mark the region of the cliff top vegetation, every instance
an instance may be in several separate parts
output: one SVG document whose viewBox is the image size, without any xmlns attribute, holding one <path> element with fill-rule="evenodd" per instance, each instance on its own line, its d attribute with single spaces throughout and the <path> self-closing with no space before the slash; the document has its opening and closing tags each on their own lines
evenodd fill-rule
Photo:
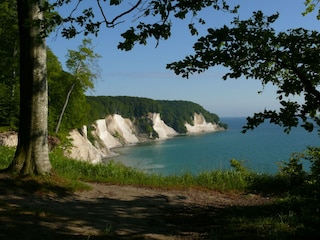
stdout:
<svg viewBox="0 0 320 240">
<path fill-rule="evenodd" d="M 185 123 L 193 124 L 194 113 L 202 114 L 208 123 L 209 122 L 216 123 L 226 128 L 227 126 L 220 122 L 219 116 L 217 114 L 211 113 L 198 104 L 189 101 L 175 100 L 170 101 L 168 100 L 155 100 L 147 98 L 123 96 L 87 96 L 87 101 L 90 105 L 89 120 L 91 122 L 103 118 L 108 115 L 118 114 L 129 119 L 145 117 L 150 113 L 159 113 L 163 121 L 180 133 L 186 133 Z"/>
</svg>

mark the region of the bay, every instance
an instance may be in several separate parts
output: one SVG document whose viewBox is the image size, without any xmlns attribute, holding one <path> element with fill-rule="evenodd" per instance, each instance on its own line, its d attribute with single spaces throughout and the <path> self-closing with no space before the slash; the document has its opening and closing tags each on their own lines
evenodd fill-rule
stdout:
<svg viewBox="0 0 320 240">
<path fill-rule="evenodd" d="M 273 124 L 266 123 L 260 126 L 256 129 L 243 134 L 241 132 L 242 127 L 246 122 L 245 118 L 221 118 L 221 121 L 228 124 L 228 128 L 226 131 L 193 135 L 175 137 L 170 139 L 151 143 L 125 147 L 114 149 L 120 155 L 113 159 L 131 167 L 148 172 L 157 173 L 164 175 L 179 175 L 188 172 L 195 174 L 205 171 L 209 171 L 218 169 L 223 170 L 230 169 L 230 159 L 244 160 L 244 165 L 257 172 L 262 173 L 277 173 L 280 161 L 288 161 L 293 152 L 300 152 L 305 150 L 307 146 L 319 146 L 319 137 L 316 131 L 309 133 L 301 128 L 295 128 L 288 134 L 284 133 L 282 128 Z"/>
</svg>

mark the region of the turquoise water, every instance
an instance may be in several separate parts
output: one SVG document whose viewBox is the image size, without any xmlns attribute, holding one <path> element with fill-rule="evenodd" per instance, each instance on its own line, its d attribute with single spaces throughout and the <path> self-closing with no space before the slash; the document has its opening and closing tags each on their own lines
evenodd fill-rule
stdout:
<svg viewBox="0 0 320 240">
<path fill-rule="evenodd" d="M 160 173 L 164 175 L 175 174 L 180 174 L 185 172 L 198 173 L 205 170 L 224 169 L 230 169 L 230 159 L 244 160 L 246 166 L 260 173 L 275 173 L 278 169 L 278 163 L 289 159 L 292 152 L 297 152 L 305 150 L 307 146 L 319 146 L 319 137 L 316 131 L 309 133 L 302 129 L 298 128 L 293 129 L 289 135 L 283 132 L 283 129 L 277 126 L 269 124 L 264 124 L 256 129 L 245 134 L 241 134 L 241 129 L 245 122 L 245 118 L 221 118 L 222 122 L 227 123 L 229 127 L 227 131 L 188 136 L 180 136 L 168 140 L 115 149 L 120 155 L 114 159 L 123 163 L 126 165 L 150 172 Z"/>
</svg>

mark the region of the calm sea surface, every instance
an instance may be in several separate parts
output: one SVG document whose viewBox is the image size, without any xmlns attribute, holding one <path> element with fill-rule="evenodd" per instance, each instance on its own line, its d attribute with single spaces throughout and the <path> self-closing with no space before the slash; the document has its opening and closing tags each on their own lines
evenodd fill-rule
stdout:
<svg viewBox="0 0 320 240">
<path fill-rule="evenodd" d="M 114 149 L 121 155 L 113 159 L 121 162 L 126 165 L 140 169 L 149 172 L 159 173 L 163 175 L 177 174 L 181 174 L 187 171 L 193 173 L 198 173 L 205 170 L 224 169 L 230 169 L 230 159 L 244 160 L 246 166 L 260 173 L 275 173 L 278 169 L 278 163 L 284 160 L 287 161 L 290 157 L 291 153 L 305 150 L 307 146 L 319 146 L 320 139 L 316 131 L 309 133 L 302 129 L 298 128 L 293 129 L 289 135 L 283 132 L 283 129 L 277 126 L 269 124 L 264 124 L 253 131 L 242 134 L 241 130 L 246 121 L 245 118 L 221 118 L 221 121 L 228 124 L 228 130 L 223 132 L 217 132 L 213 133 L 188 136 L 181 136 L 163 141 Z"/>
</svg>

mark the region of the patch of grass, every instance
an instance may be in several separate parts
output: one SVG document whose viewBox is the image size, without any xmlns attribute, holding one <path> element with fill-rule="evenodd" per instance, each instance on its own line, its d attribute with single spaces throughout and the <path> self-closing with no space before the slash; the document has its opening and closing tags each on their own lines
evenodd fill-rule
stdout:
<svg viewBox="0 0 320 240">
<path fill-rule="evenodd" d="M 133 180 L 131 179 L 137 179 L 134 181 L 140 181 L 141 177 L 143 180 L 146 176 L 145 174 L 135 169 L 127 167 L 121 164 L 111 161 L 107 163 L 92 164 L 88 162 L 70 159 L 66 157 L 61 153 L 55 152 L 50 155 L 50 159 L 53 167 L 56 173 L 66 178 L 74 180 L 90 181 L 95 182 L 104 182 L 124 184 L 130 184 Z"/>
<path fill-rule="evenodd" d="M 233 190 L 244 191 L 247 187 L 248 184 L 246 180 L 246 175 L 245 175 L 240 172 L 232 171 L 233 170 L 228 171 L 216 170 L 215 171 L 199 173 L 196 177 L 197 186 L 198 185 L 204 187 L 208 186 L 211 188 L 221 191 L 226 191 Z"/>
<path fill-rule="evenodd" d="M 320 239 L 318 208 L 319 210 L 319 204 L 309 200 L 295 199 L 292 195 L 285 198 L 281 198 L 269 205 L 255 206 L 235 206 L 222 209 L 216 217 L 219 221 L 216 227 L 211 230 L 209 234 L 209 239 L 266 239 L 270 240 L 277 239 Z"/>
<path fill-rule="evenodd" d="M 159 174 L 149 174 L 116 162 L 111 160 L 106 163 L 101 163 L 93 165 L 87 162 L 68 159 L 60 153 L 56 152 L 50 156 L 53 167 L 58 174 L 68 179 L 97 182 L 105 182 L 113 184 L 127 184 L 152 187 L 181 188 L 188 188 L 192 187 L 203 188 L 208 188 L 223 191 L 230 191 L 237 190 L 242 191 L 247 187 L 246 176 L 240 172 L 234 171 L 226 171 L 218 170 L 207 172 L 203 172 L 197 175 L 187 172 L 181 175 L 177 175 L 163 176 Z"/>
<path fill-rule="evenodd" d="M 15 150 L 15 148 L 8 147 L 2 146 L 0 146 L 0 169 L 4 169 L 8 167 L 10 164 L 14 156 Z"/>
<path fill-rule="evenodd" d="M 56 171 L 52 171 L 54 172 L 49 176 L 30 176 L 22 178 L 18 177 L 11 181 L 13 182 L 8 183 L 8 186 L 13 185 L 20 187 L 26 190 L 33 192 L 49 192 L 59 194 L 63 192 L 79 190 L 88 190 L 89 186 L 84 183 L 79 181 L 75 181 L 70 178 L 63 177 L 63 176 L 56 173 Z M 14 156 L 15 148 L 10 147 L 0 146 L 0 169 L 6 169 L 10 164 Z"/>
</svg>

